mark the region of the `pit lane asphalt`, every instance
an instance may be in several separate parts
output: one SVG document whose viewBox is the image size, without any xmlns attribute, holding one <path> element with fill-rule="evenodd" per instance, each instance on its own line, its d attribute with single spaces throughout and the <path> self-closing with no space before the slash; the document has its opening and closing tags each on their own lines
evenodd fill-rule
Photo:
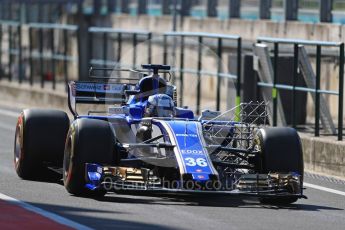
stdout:
<svg viewBox="0 0 345 230">
<path fill-rule="evenodd" d="M 309 188 L 305 189 L 305 194 L 309 199 L 301 199 L 295 204 L 285 207 L 262 205 L 254 198 L 228 197 L 220 196 L 216 197 L 206 196 L 166 195 L 138 194 L 108 194 L 103 199 L 80 198 L 68 194 L 61 183 L 53 182 L 39 182 L 22 180 L 16 174 L 13 167 L 13 147 L 16 118 L 12 115 L 19 114 L 19 110 L 0 107 L 0 193 L 7 195 L 92 228 L 103 229 L 109 228 L 124 229 L 150 229 L 154 228 L 165 229 L 345 229 L 345 196 Z M 323 186 L 345 192 L 345 183 L 340 183 L 324 177 L 320 178 L 306 175 L 305 182 Z"/>
</svg>

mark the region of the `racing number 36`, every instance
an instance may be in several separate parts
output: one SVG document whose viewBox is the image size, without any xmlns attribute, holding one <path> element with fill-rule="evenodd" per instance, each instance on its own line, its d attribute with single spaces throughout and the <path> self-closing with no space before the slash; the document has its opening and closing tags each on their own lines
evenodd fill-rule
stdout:
<svg viewBox="0 0 345 230">
<path fill-rule="evenodd" d="M 187 166 L 191 166 L 192 167 L 197 165 L 201 167 L 206 167 L 207 165 L 206 159 L 202 158 L 198 158 L 196 159 L 188 157 L 189 158 L 185 158 L 185 161 Z"/>
</svg>

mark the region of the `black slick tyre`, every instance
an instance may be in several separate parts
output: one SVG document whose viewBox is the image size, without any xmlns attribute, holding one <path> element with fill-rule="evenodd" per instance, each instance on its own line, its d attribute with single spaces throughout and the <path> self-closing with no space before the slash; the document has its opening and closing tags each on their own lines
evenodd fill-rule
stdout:
<svg viewBox="0 0 345 230">
<path fill-rule="evenodd" d="M 114 158 L 115 146 L 115 141 L 113 129 L 108 122 L 102 120 L 88 119 L 77 119 L 71 126 L 67 136 L 64 156 L 63 169 L 63 175 L 64 185 L 67 191 L 72 194 L 78 196 L 103 196 L 107 192 L 103 189 L 95 191 L 86 190 L 86 176 L 85 163 L 93 163 L 103 165 L 114 165 L 115 157 Z"/>
<path fill-rule="evenodd" d="M 19 116 L 16 127 L 14 149 L 14 162 L 16 173 L 23 179 L 28 179 L 32 180 L 44 178 L 46 170 L 45 165 L 50 165 L 58 167 L 62 166 L 65 141 L 69 126 L 69 118 L 65 112 L 56 110 L 30 109 L 28 110 L 24 110 Z"/>
<path fill-rule="evenodd" d="M 278 172 L 286 173 L 293 172 L 297 173 L 301 176 L 302 184 L 303 182 L 304 166 L 303 159 L 303 155 L 301 143 L 299 136 L 295 129 L 284 127 L 273 127 L 267 128 L 260 129 L 256 139 L 257 144 L 258 144 L 261 151 L 261 157 L 262 161 L 261 166 L 261 173 Z M 272 198 L 261 198 L 260 201 L 266 204 L 278 204 L 285 205 L 293 203 L 297 201 L 297 198 L 293 197 L 276 197 Z"/>
</svg>

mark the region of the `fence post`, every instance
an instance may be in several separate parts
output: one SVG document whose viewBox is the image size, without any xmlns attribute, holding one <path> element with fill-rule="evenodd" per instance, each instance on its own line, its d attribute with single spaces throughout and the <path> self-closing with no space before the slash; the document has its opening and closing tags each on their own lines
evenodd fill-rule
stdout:
<svg viewBox="0 0 345 230">
<path fill-rule="evenodd" d="M 296 128 L 296 89 L 298 74 L 299 66 L 298 68 L 299 58 L 299 52 L 298 48 L 299 46 L 296 42 L 294 45 L 294 53 L 293 76 L 293 80 L 292 105 L 292 112 L 291 110 L 292 116 L 292 124 L 293 128 Z"/>
<path fill-rule="evenodd" d="M 319 94 L 320 86 L 321 68 L 321 47 L 322 46 L 318 45 L 316 51 L 316 76 L 315 95 L 315 131 L 314 135 L 317 136 L 319 136 L 319 132 L 320 126 L 319 122 L 320 118 L 320 92 Z"/>
<path fill-rule="evenodd" d="M 288 21 L 293 21 L 298 19 L 298 12 L 299 0 L 286 0 L 284 1 L 285 7 L 285 20 Z"/>
<path fill-rule="evenodd" d="M 83 20 L 79 20 L 77 33 L 78 45 L 78 62 L 79 80 L 87 80 L 89 75 L 90 59 L 91 61 L 92 56 L 91 52 L 93 48 L 91 43 L 90 45 L 90 37 L 91 37 L 88 31 L 89 25 L 90 27 L 91 22 L 84 18 Z"/>
<path fill-rule="evenodd" d="M 83 15 L 83 2 L 81 1 L 79 1 L 77 5 L 77 15 L 79 16 Z M 59 3 L 62 5 L 59 7 L 63 8 L 63 3 Z M 28 10 L 28 5 L 27 8 Z M 62 9 L 61 10 L 62 12 Z"/>
<path fill-rule="evenodd" d="M 38 22 L 43 23 L 43 16 L 44 12 L 43 14 L 44 11 L 44 7 L 43 3 L 44 2 L 38 4 Z"/>
<path fill-rule="evenodd" d="M 26 10 L 25 15 L 25 21 L 26 23 L 30 23 L 31 21 L 31 12 L 30 14 L 32 7 L 33 4 L 25 2 L 25 12 Z"/>
<path fill-rule="evenodd" d="M 150 33 L 152 32 L 148 33 L 147 37 L 148 41 L 147 39 L 148 45 L 148 63 L 151 64 L 152 62 L 152 33 Z"/>
<path fill-rule="evenodd" d="M 3 12 L 4 4 L 3 2 L 1 5 L 0 3 L 0 20 L 3 20 L 4 18 Z"/>
<path fill-rule="evenodd" d="M 108 0 L 107 4 L 108 8 L 108 14 L 115 13 L 116 11 L 117 6 L 116 5 L 116 0 Z"/>
<path fill-rule="evenodd" d="M 240 110 L 241 96 L 242 72 L 242 38 L 240 37 L 237 42 L 237 75 L 236 94 L 236 104 L 237 108 L 236 113 L 236 118 L 239 122 Z"/>
<path fill-rule="evenodd" d="M 130 13 L 129 6 L 129 1 L 127 0 L 121 0 L 121 13 L 129 14 Z"/>
<path fill-rule="evenodd" d="M 207 16 L 210 17 L 217 17 L 217 10 L 218 0 L 207 0 Z"/>
<path fill-rule="evenodd" d="M 107 68 L 108 51 L 108 35 L 105 31 L 103 34 L 103 42 L 102 40 L 103 46 L 103 68 Z M 106 69 L 104 72 L 103 70 L 103 76 L 106 77 L 107 73 Z"/>
<path fill-rule="evenodd" d="M 12 32 L 12 28 L 9 24 L 7 28 L 8 30 L 8 34 L 9 32 L 8 37 L 9 35 L 8 44 L 9 49 L 8 56 L 8 66 L 9 72 L 8 77 L 9 81 L 12 81 L 12 52 L 11 54 L 12 50 L 12 43 L 13 39 Z"/>
<path fill-rule="evenodd" d="M 273 126 L 277 126 L 277 120 L 278 102 L 278 91 L 276 87 L 277 82 L 278 78 L 278 69 L 279 51 L 279 43 L 275 42 L 274 45 L 274 64 L 273 69 L 274 67 L 273 76 L 273 86 L 272 90 L 273 108 Z"/>
<path fill-rule="evenodd" d="M 344 44 L 343 42 L 340 46 L 340 50 L 339 71 L 339 99 L 338 110 L 339 108 L 338 115 L 338 139 L 339 141 L 343 140 L 343 109 L 344 85 Z"/>
<path fill-rule="evenodd" d="M 167 41 L 168 43 L 167 39 L 167 35 L 164 35 L 163 38 L 163 64 L 166 65 L 167 63 L 168 50 L 168 46 Z"/>
<path fill-rule="evenodd" d="M 122 55 L 121 57 L 122 49 L 122 34 L 120 33 L 118 33 L 118 42 L 117 57 L 117 64 L 120 68 L 121 67 L 120 63 L 121 61 L 121 59 Z"/>
<path fill-rule="evenodd" d="M 20 23 L 17 28 L 18 38 L 18 47 L 19 51 L 18 60 L 18 73 L 19 83 L 22 83 L 23 79 L 23 63 L 22 56 L 23 58 L 22 41 L 22 27 Z"/>
<path fill-rule="evenodd" d="M 138 15 L 144 14 L 147 14 L 148 8 L 147 10 L 148 6 L 148 0 L 138 0 L 138 11 L 137 9 Z"/>
<path fill-rule="evenodd" d="M 319 2 L 320 6 L 320 22 L 332 22 L 332 16 L 333 4 L 333 0 L 323 0 Z"/>
<path fill-rule="evenodd" d="M 39 56 L 40 70 L 41 84 L 41 88 L 44 88 L 45 79 L 44 78 L 44 67 L 43 50 L 43 41 L 44 43 L 43 34 L 43 30 L 41 27 L 39 30 Z"/>
<path fill-rule="evenodd" d="M 25 9 L 25 4 L 26 3 L 23 2 L 19 3 L 19 22 L 22 24 L 26 22 L 27 15 L 27 11 Z"/>
<path fill-rule="evenodd" d="M 229 6 L 229 18 L 240 18 L 240 7 L 241 5 L 240 0 L 230 0 L 229 3 L 230 3 Z"/>
<path fill-rule="evenodd" d="M 66 89 L 67 92 L 68 88 L 68 85 L 67 87 L 68 81 L 68 62 L 67 58 L 68 52 L 68 30 L 65 29 L 63 32 L 64 48 L 64 52 L 63 50 L 65 58 L 63 63 L 64 67 L 64 77 Z"/>
<path fill-rule="evenodd" d="M 54 29 L 51 29 L 50 34 L 51 32 L 50 36 L 50 40 L 51 38 L 50 42 L 52 57 L 51 61 L 52 69 L 52 87 L 54 91 L 56 88 L 56 70 L 55 53 L 55 44 Z"/>
<path fill-rule="evenodd" d="M 269 19 L 271 18 L 271 14 L 272 0 L 260 0 L 260 19 Z"/>
<path fill-rule="evenodd" d="M 197 75 L 197 95 L 196 110 L 196 114 L 199 115 L 200 113 L 201 93 L 201 79 L 202 61 L 202 51 L 203 46 L 202 45 L 203 41 L 203 37 L 201 36 L 199 36 L 198 39 L 198 52 Z"/>
<path fill-rule="evenodd" d="M 10 2 L 6 4 L 8 4 L 8 17 L 9 15 L 8 20 L 13 20 L 14 19 L 13 16 L 13 5 L 12 1 L 8 1 Z"/>
<path fill-rule="evenodd" d="M 163 64 L 166 65 L 168 60 L 168 37 L 165 33 L 163 36 Z M 166 80 L 167 75 L 168 74 L 164 73 L 164 77 Z"/>
<path fill-rule="evenodd" d="M 33 50 L 33 28 L 31 27 L 29 27 L 29 57 L 30 73 L 30 85 L 32 86 L 34 82 L 33 83 L 34 73 L 33 64 L 34 66 L 32 54 Z"/>
<path fill-rule="evenodd" d="M 135 32 L 133 35 L 133 57 L 132 64 L 134 70 L 136 68 L 137 52 L 137 35 Z"/>
<path fill-rule="evenodd" d="M 192 1 L 190 0 L 185 0 L 181 1 L 181 8 L 180 13 L 181 11 L 181 16 L 189 16 L 190 14 L 191 7 L 192 5 Z"/>
<path fill-rule="evenodd" d="M 165 15 L 170 15 L 171 13 L 170 7 L 171 5 L 172 0 L 162 0 L 162 14 Z"/>
<path fill-rule="evenodd" d="M 94 0 L 93 3 L 93 10 L 94 8 L 93 13 L 95 15 L 100 15 L 101 11 L 101 1 Z"/>
<path fill-rule="evenodd" d="M 88 42 L 89 46 L 88 58 L 87 62 L 88 60 L 88 66 L 90 67 L 94 64 L 91 62 L 93 62 L 94 46 L 94 39 L 95 41 L 94 36 L 95 38 L 94 33 L 93 33 L 89 31 L 88 34 L 88 40 L 89 38 Z"/>
<path fill-rule="evenodd" d="M 221 77 L 220 75 L 222 71 L 222 51 L 223 47 L 222 42 L 222 38 L 218 38 L 217 51 L 218 62 L 217 63 L 217 84 L 216 101 L 216 108 L 219 112 L 220 108 L 221 92 Z"/>
<path fill-rule="evenodd" d="M 181 37 L 180 61 L 180 86 L 179 99 L 179 103 L 181 107 L 183 106 L 183 102 L 184 82 L 184 57 L 185 39 L 183 35 Z"/>
</svg>

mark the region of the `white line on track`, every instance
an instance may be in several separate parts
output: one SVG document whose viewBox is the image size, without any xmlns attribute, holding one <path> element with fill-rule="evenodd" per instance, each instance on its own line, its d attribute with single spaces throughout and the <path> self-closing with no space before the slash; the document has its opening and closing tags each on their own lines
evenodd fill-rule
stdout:
<svg viewBox="0 0 345 230">
<path fill-rule="evenodd" d="M 25 209 L 45 217 L 54 221 L 58 223 L 75 229 L 85 230 L 89 230 L 93 229 L 70 220 L 58 215 L 44 210 L 26 203 L 1 193 L 0 194 L 0 199 L 4 200 L 15 205 L 17 205 Z"/>
<path fill-rule="evenodd" d="M 12 117 L 19 118 L 17 117 L 21 114 L 19 112 L 15 112 L 7 110 L 1 109 L 0 110 L 0 114 L 3 115 Z"/>
<path fill-rule="evenodd" d="M 306 188 L 307 187 L 323 191 L 339 195 L 344 196 L 345 196 L 345 192 L 333 189 L 332 189 L 325 187 L 321 186 L 308 183 L 304 182 L 303 184 Z"/>
</svg>

